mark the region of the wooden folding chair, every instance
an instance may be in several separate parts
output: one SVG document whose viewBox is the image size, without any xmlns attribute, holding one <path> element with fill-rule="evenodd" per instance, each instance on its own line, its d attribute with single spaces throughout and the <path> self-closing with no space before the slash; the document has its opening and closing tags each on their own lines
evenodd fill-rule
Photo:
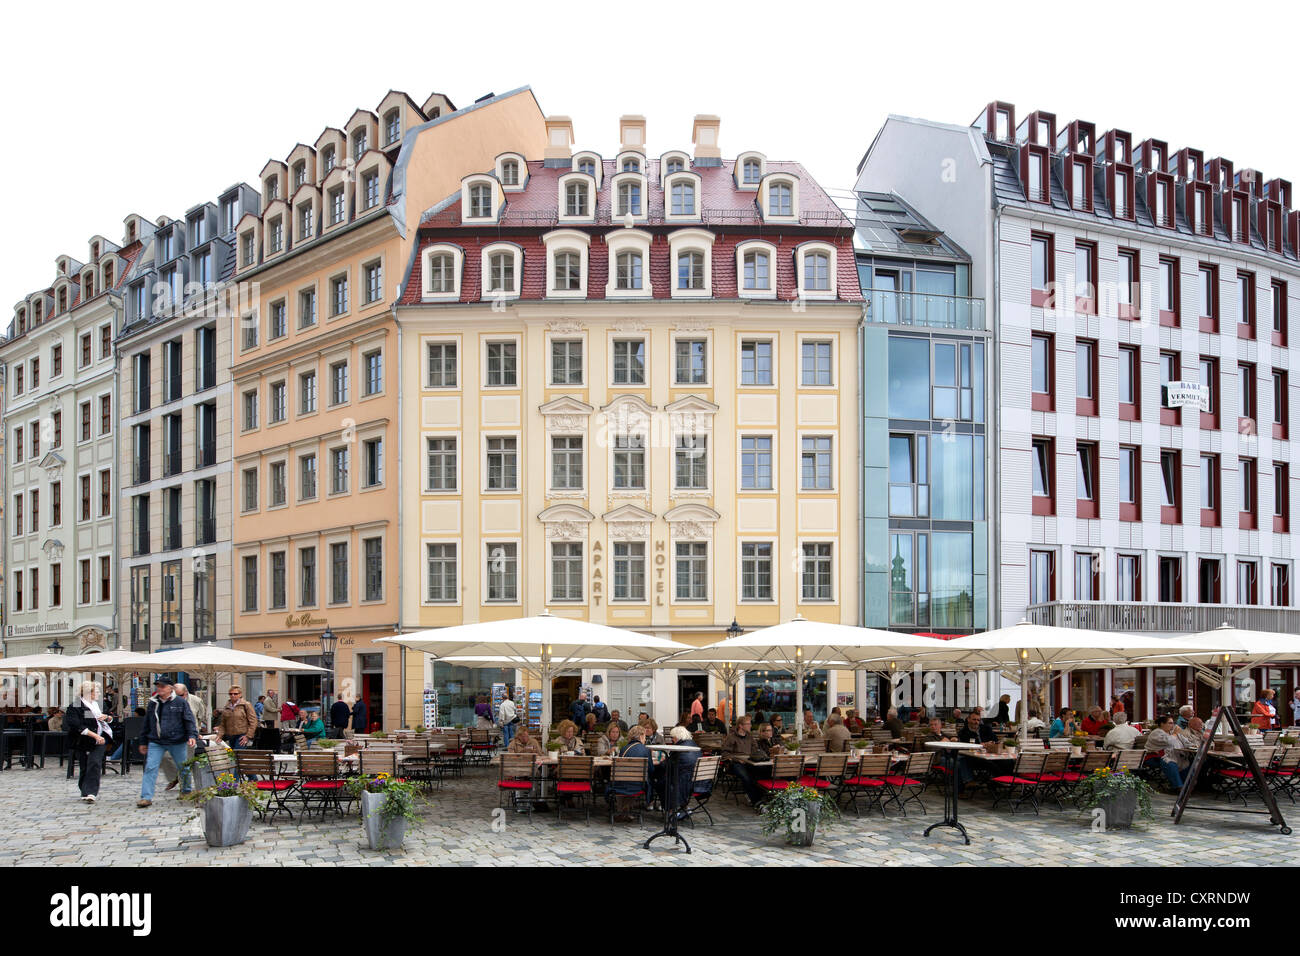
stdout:
<svg viewBox="0 0 1300 956">
<path fill-rule="evenodd" d="M 590 756 L 568 755 L 561 755 L 558 760 L 556 779 L 557 804 L 556 809 L 556 824 L 562 819 L 567 799 L 576 798 L 584 812 L 586 821 L 590 821 L 591 806 L 594 801 L 594 758 Z"/>
<path fill-rule="evenodd" d="M 313 800 L 323 816 L 326 810 L 333 809 L 342 817 L 345 782 L 340 778 L 337 755 L 330 751 L 302 751 L 297 754 L 299 780 L 298 791 L 302 799 L 304 816 L 310 815 Z"/>
<path fill-rule="evenodd" d="M 1108 752 L 1099 750 L 1086 752 L 1081 763 L 1074 770 L 1068 769 L 1063 773 L 1063 785 L 1060 789 L 1065 797 L 1077 803 L 1075 792 L 1081 783 L 1096 771 L 1108 766 L 1112 760 L 1112 754 Z"/>
<path fill-rule="evenodd" d="M 891 754 L 871 754 L 861 753 L 856 772 L 853 776 L 847 776 L 843 781 L 840 793 L 848 795 L 856 815 L 861 815 L 857 802 L 858 795 L 863 794 L 867 799 L 867 808 L 868 814 L 874 806 L 884 815 L 882 800 L 887 793 L 885 778 L 890 775 L 893 758 Z"/>
<path fill-rule="evenodd" d="M 756 781 L 757 786 L 769 794 L 786 789 L 801 776 L 805 758 L 800 754 L 784 754 L 773 757 L 772 773 L 770 778 L 760 779 Z"/>
<path fill-rule="evenodd" d="M 531 754 L 517 754 L 503 753 L 500 758 L 500 774 L 498 783 L 499 797 L 499 807 L 504 807 L 507 793 L 514 808 L 525 807 L 531 823 L 535 801 L 534 797 L 535 777 L 535 757 Z"/>
<path fill-rule="evenodd" d="M 374 748 L 368 747 L 359 753 L 359 770 L 362 776 L 371 776 L 383 773 L 395 779 L 398 773 L 397 751 L 387 748 Z"/>
<path fill-rule="evenodd" d="M 827 753 L 823 752 L 817 755 L 813 773 L 802 775 L 799 780 L 800 785 L 824 791 L 837 790 L 842 787 L 847 768 L 849 755 L 845 753 Z"/>
<path fill-rule="evenodd" d="M 884 778 L 888 797 L 884 804 L 894 803 L 905 817 L 907 803 L 917 802 L 924 814 L 928 812 L 920 799 L 928 785 L 930 771 L 936 755 L 934 751 L 918 752 L 910 753 L 905 767 L 898 773 L 891 773 Z"/>
<path fill-rule="evenodd" d="M 1145 751 L 1141 749 L 1126 749 L 1113 752 L 1111 769 L 1117 772 L 1121 771 L 1136 772 L 1142 767 L 1145 757 Z"/>
<path fill-rule="evenodd" d="M 644 757 L 614 757 L 611 761 L 609 782 L 610 788 L 607 793 L 610 824 L 614 822 L 616 798 L 622 796 L 640 798 L 629 812 L 635 812 L 639 823 L 643 822 L 647 791 L 648 768 L 649 760 Z M 615 784 L 636 785 L 639 789 L 631 793 L 615 792 L 613 788 Z M 580 759 L 593 760 L 589 757 Z"/>
<path fill-rule="evenodd" d="M 286 812 L 292 820 L 293 815 L 287 804 L 287 799 L 296 785 L 296 781 L 279 776 L 270 750 L 237 750 L 235 754 L 235 765 L 240 776 L 252 780 L 257 790 L 266 794 L 269 798 L 271 820 L 279 812 Z M 266 810 L 258 809 L 260 819 L 266 819 Z"/>
<path fill-rule="evenodd" d="M 702 812 L 708 817 L 710 825 L 713 826 L 713 819 L 707 805 L 716 786 L 722 759 L 716 755 L 701 756 L 695 763 L 691 797 L 694 801 L 694 805 L 688 809 L 686 818 L 689 822 L 695 813 Z"/>
<path fill-rule="evenodd" d="M 403 773 L 409 778 L 417 781 L 426 790 L 431 790 L 435 780 L 441 787 L 441 774 L 434 775 L 428 737 L 411 736 L 402 741 L 401 752 L 406 757 L 403 767 Z"/>
<path fill-rule="evenodd" d="M 1294 805 L 1297 786 L 1300 781 L 1300 745 L 1293 745 L 1282 750 L 1273 764 L 1264 772 L 1274 794 L 1283 793 Z"/>
<path fill-rule="evenodd" d="M 991 809 L 995 809 L 999 801 L 1004 797 L 1015 801 L 1010 808 L 1013 814 L 1027 799 L 1037 816 L 1038 806 L 1035 794 L 1043 785 L 1040 779 L 1043 774 L 1049 752 L 1029 752 L 1021 751 L 1017 756 L 1011 774 L 992 777 L 990 781 L 990 789 L 994 797 Z"/>
</svg>

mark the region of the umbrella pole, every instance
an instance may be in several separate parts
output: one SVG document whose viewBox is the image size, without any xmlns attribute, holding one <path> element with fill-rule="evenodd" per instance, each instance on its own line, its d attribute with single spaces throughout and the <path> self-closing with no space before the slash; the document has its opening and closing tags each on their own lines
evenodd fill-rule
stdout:
<svg viewBox="0 0 1300 956">
<path fill-rule="evenodd" d="M 1019 734 L 1022 742 L 1028 739 L 1028 730 L 1027 726 L 1029 713 L 1029 685 L 1027 667 L 1022 662 L 1020 669 L 1021 715 Z"/>
<path fill-rule="evenodd" d="M 544 659 L 540 662 L 539 671 L 542 683 L 542 711 L 539 721 L 539 737 L 541 738 L 543 751 L 549 742 L 548 733 L 550 724 L 552 705 L 552 664 Z"/>
<path fill-rule="evenodd" d="M 796 662 L 795 666 L 796 696 L 796 711 L 794 719 L 797 726 L 797 741 L 803 742 L 803 724 L 802 715 L 804 711 L 803 702 L 803 679 L 805 671 L 805 665 L 801 662 Z"/>
<path fill-rule="evenodd" d="M 1233 696 L 1232 675 L 1231 664 L 1225 663 L 1222 667 L 1222 679 L 1221 706 L 1229 708 L 1233 708 Z"/>
</svg>

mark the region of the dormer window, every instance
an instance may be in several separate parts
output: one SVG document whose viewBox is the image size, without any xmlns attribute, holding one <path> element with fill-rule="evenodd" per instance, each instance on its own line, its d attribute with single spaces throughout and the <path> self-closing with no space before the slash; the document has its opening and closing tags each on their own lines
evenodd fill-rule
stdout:
<svg viewBox="0 0 1300 956">
<path fill-rule="evenodd" d="M 796 263 L 799 286 L 799 296 L 808 298 L 836 298 L 836 249 L 827 243 L 809 242 L 800 246 L 796 253 Z"/>
<path fill-rule="evenodd" d="M 1066 157 L 1065 165 L 1070 204 L 1073 209 L 1086 212 L 1093 210 L 1093 188 L 1090 160 L 1077 154 L 1072 154 Z"/>
<path fill-rule="evenodd" d="M 589 194 L 588 183 L 577 182 L 565 184 L 565 215 L 571 217 L 589 217 Z"/>
<path fill-rule="evenodd" d="M 638 216 L 642 214 L 642 193 L 641 184 L 636 181 L 625 181 L 620 183 L 618 187 L 617 209 L 616 216 Z"/>
<path fill-rule="evenodd" d="M 97 261 L 99 257 L 100 253 L 100 246 L 98 242 L 94 242 L 91 247 L 92 261 Z"/>
<path fill-rule="evenodd" d="M 789 183 L 777 181 L 771 184 L 768 190 L 768 215 L 774 217 L 788 217 L 793 215 L 793 189 Z"/>
<path fill-rule="evenodd" d="M 1112 205 L 1115 217 L 1119 219 L 1131 220 L 1133 216 L 1134 183 L 1132 170 L 1126 167 L 1122 168 L 1112 165 L 1113 185 Z"/>
<path fill-rule="evenodd" d="M 107 262 L 103 268 L 103 288 L 112 288 L 114 284 L 114 268 L 112 262 Z"/>
<path fill-rule="evenodd" d="M 474 218 L 490 218 L 492 214 L 492 199 L 490 186 L 483 184 L 478 184 L 470 187 L 469 193 L 470 203 L 470 216 Z"/>
<path fill-rule="evenodd" d="M 174 245 L 172 231 L 168 231 L 162 236 L 161 243 L 161 261 L 166 262 L 174 257 Z"/>
<path fill-rule="evenodd" d="M 244 267 L 252 266 L 255 262 L 255 238 L 254 233 L 249 232 L 241 235 L 241 265 Z"/>
<path fill-rule="evenodd" d="M 665 172 L 668 174 L 685 171 L 685 162 L 679 157 L 672 157 L 666 161 L 665 168 Z"/>
<path fill-rule="evenodd" d="M 702 290 L 704 286 L 704 253 L 695 251 L 680 253 L 677 258 L 677 279 L 676 288 L 680 290 Z"/>
<path fill-rule="evenodd" d="M 609 279 L 606 288 L 606 297 L 641 297 L 651 295 L 653 290 L 649 275 L 649 262 L 651 239 L 650 234 L 638 229 L 622 229 L 608 234 L 606 241 L 609 255 L 608 266 Z"/>
<path fill-rule="evenodd" d="M 641 290 L 643 286 L 644 258 L 640 251 L 620 253 L 617 257 L 616 282 L 616 289 L 627 291 Z"/>
<path fill-rule="evenodd" d="M 67 310 L 67 288 L 60 288 L 58 293 L 57 304 L 57 312 L 61 313 Z"/>
<path fill-rule="evenodd" d="M 736 252 L 740 291 L 741 296 L 747 298 L 770 298 L 775 296 L 774 271 L 775 247 L 766 242 L 751 240 L 738 245 Z"/>
<path fill-rule="evenodd" d="M 135 241 L 137 232 L 136 229 L 136 223 L 132 221 L 128 223 L 127 234 L 127 243 L 129 244 Z"/>
<path fill-rule="evenodd" d="M 501 170 L 501 180 L 503 185 L 515 186 L 519 184 L 519 165 L 517 161 L 513 160 L 507 160 L 502 163 Z"/>
<path fill-rule="evenodd" d="M 670 234 L 668 238 L 673 271 L 672 286 L 672 297 L 706 297 L 711 295 L 711 252 L 713 240 L 712 234 L 702 229 L 684 229 Z"/>
<path fill-rule="evenodd" d="M 278 198 L 278 182 L 276 177 L 272 176 L 267 178 L 264 182 L 264 197 L 267 202 L 273 201 Z"/>
<path fill-rule="evenodd" d="M 670 202 L 671 216 L 697 216 L 695 184 L 688 180 L 680 179 L 673 182 L 670 187 Z"/>
<path fill-rule="evenodd" d="M 452 245 L 433 245 L 425 249 L 423 255 L 423 295 L 427 298 L 442 298 L 451 299 L 459 296 L 459 286 L 460 268 L 463 253 L 460 248 Z"/>
<path fill-rule="evenodd" d="M 343 186 L 338 186 L 331 189 L 328 194 L 330 209 L 330 226 L 337 225 L 345 221 L 346 215 L 346 207 L 345 192 Z"/>
<path fill-rule="evenodd" d="M 269 224 L 268 232 L 269 246 L 270 253 L 277 253 L 283 250 L 284 243 L 283 234 L 283 221 L 281 217 L 275 217 Z"/>
<path fill-rule="evenodd" d="M 1027 199 L 1032 202 L 1050 203 L 1050 194 L 1048 176 L 1048 153 L 1045 147 L 1025 144 L 1022 148 L 1021 165 L 1021 173 Z"/>
<path fill-rule="evenodd" d="M 324 148 L 321 153 L 321 160 L 323 168 L 323 173 L 326 174 L 333 170 L 336 164 L 336 153 L 334 145 L 329 145 Z"/>
<path fill-rule="evenodd" d="M 588 156 L 580 159 L 577 165 L 577 170 L 588 175 L 595 177 L 596 173 L 596 161 Z"/>
<path fill-rule="evenodd" d="M 746 184 L 756 184 L 762 179 L 762 167 L 760 161 L 756 159 L 746 159 L 743 164 L 743 174 L 742 181 Z"/>
<path fill-rule="evenodd" d="M 300 205 L 297 210 L 298 226 L 298 241 L 302 242 L 312 237 L 314 225 L 314 213 L 313 204 L 309 201 Z"/>
<path fill-rule="evenodd" d="M 587 294 L 587 279 L 590 236 L 578 230 L 556 230 L 541 236 L 547 250 L 548 297 L 567 298 L 584 298 Z"/>
<path fill-rule="evenodd" d="M 368 130 L 363 126 L 354 132 L 352 139 L 353 147 L 353 162 L 361 160 L 360 159 L 368 149 Z"/>
<path fill-rule="evenodd" d="M 293 168 L 293 181 L 295 191 L 306 183 L 306 165 L 305 161 L 298 161 Z"/>
<path fill-rule="evenodd" d="M 484 298 L 493 297 L 518 297 L 522 267 L 522 251 L 518 245 L 502 243 L 486 247 L 482 254 L 482 294 Z"/>
<path fill-rule="evenodd" d="M 623 160 L 621 170 L 623 172 L 641 173 L 641 165 L 640 160 L 634 157 L 628 157 Z"/>
<path fill-rule="evenodd" d="M 576 251 L 567 250 L 558 252 L 554 255 L 553 283 L 556 290 L 561 291 L 575 291 L 581 288 L 581 255 Z"/>
<path fill-rule="evenodd" d="M 380 200 L 379 189 L 379 176 L 377 170 L 372 170 L 364 175 L 362 179 L 363 197 L 363 207 L 368 210 L 378 205 Z"/>
<path fill-rule="evenodd" d="M 395 108 L 388 113 L 385 118 L 385 142 L 388 147 L 397 142 L 401 134 L 401 125 L 400 110 Z"/>
<path fill-rule="evenodd" d="M 89 300 L 94 294 L 94 284 L 92 275 L 87 275 L 84 280 L 83 285 L 83 301 Z"/>
</svg>

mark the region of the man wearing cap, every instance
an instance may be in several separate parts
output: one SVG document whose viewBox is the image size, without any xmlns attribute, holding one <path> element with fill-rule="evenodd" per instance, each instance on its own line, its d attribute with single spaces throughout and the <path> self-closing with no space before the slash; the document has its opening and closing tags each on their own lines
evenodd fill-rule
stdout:
<svg viewBox="0 0 1300 956">
<path fill-rule="evenodd" d="M 172 680 L 160 677 L 155 683 L 155 694 L 149 700 L 140 750 L 146 757 L 140 798 L 137 803 L 138 808 L 151 806 L 158 772 L 164 753 L 169 754 L 177 766 L 182 768 L 187 758 L 188 749 L 195 746 L 198 731 L 192 709 L 184 699 L 175 694 Z M 182 794 L 189 793 L 192 785 L 188 770 L 182 769 Z"/>
</svg>

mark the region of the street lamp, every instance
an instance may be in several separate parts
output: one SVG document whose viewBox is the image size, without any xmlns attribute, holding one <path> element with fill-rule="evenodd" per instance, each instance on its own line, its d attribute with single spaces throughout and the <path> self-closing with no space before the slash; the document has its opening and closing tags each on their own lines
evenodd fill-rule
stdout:
<svg viewBox="0 0 1300 956">
<path fill-rule="evenodd" d="M 338 639 L 328 624 L 325 630 L 320 637 L 320 641 L 323 663 L 328 672 L 327 676 L 322 678 L 328 685 L 328 694 L 325 688 L 322 689 L 322 710 L 331 703 L 328 697 L 332 696 L 334 680 L 334 657 Z"/>
<path fill-rule="evenodd" d="M 64 646 L 59 643 L 56 638 L 46 647 L 46 652 L 53 655 L 62 655 L 65 649 Z"/>
<path fill-rule="evenodd" d="M 736 682 L 738 675 L 738 669 L 729 663 L 726 670 L 729 679 L 728 688 L 728 698 L 729 720 L 736 719 L 738 712 L 736 693 Z M 737 638 L 743 634 L 745 629 L 738 624 L 735 617 L 725 632 L 729 640 Z"/>
</svg>

